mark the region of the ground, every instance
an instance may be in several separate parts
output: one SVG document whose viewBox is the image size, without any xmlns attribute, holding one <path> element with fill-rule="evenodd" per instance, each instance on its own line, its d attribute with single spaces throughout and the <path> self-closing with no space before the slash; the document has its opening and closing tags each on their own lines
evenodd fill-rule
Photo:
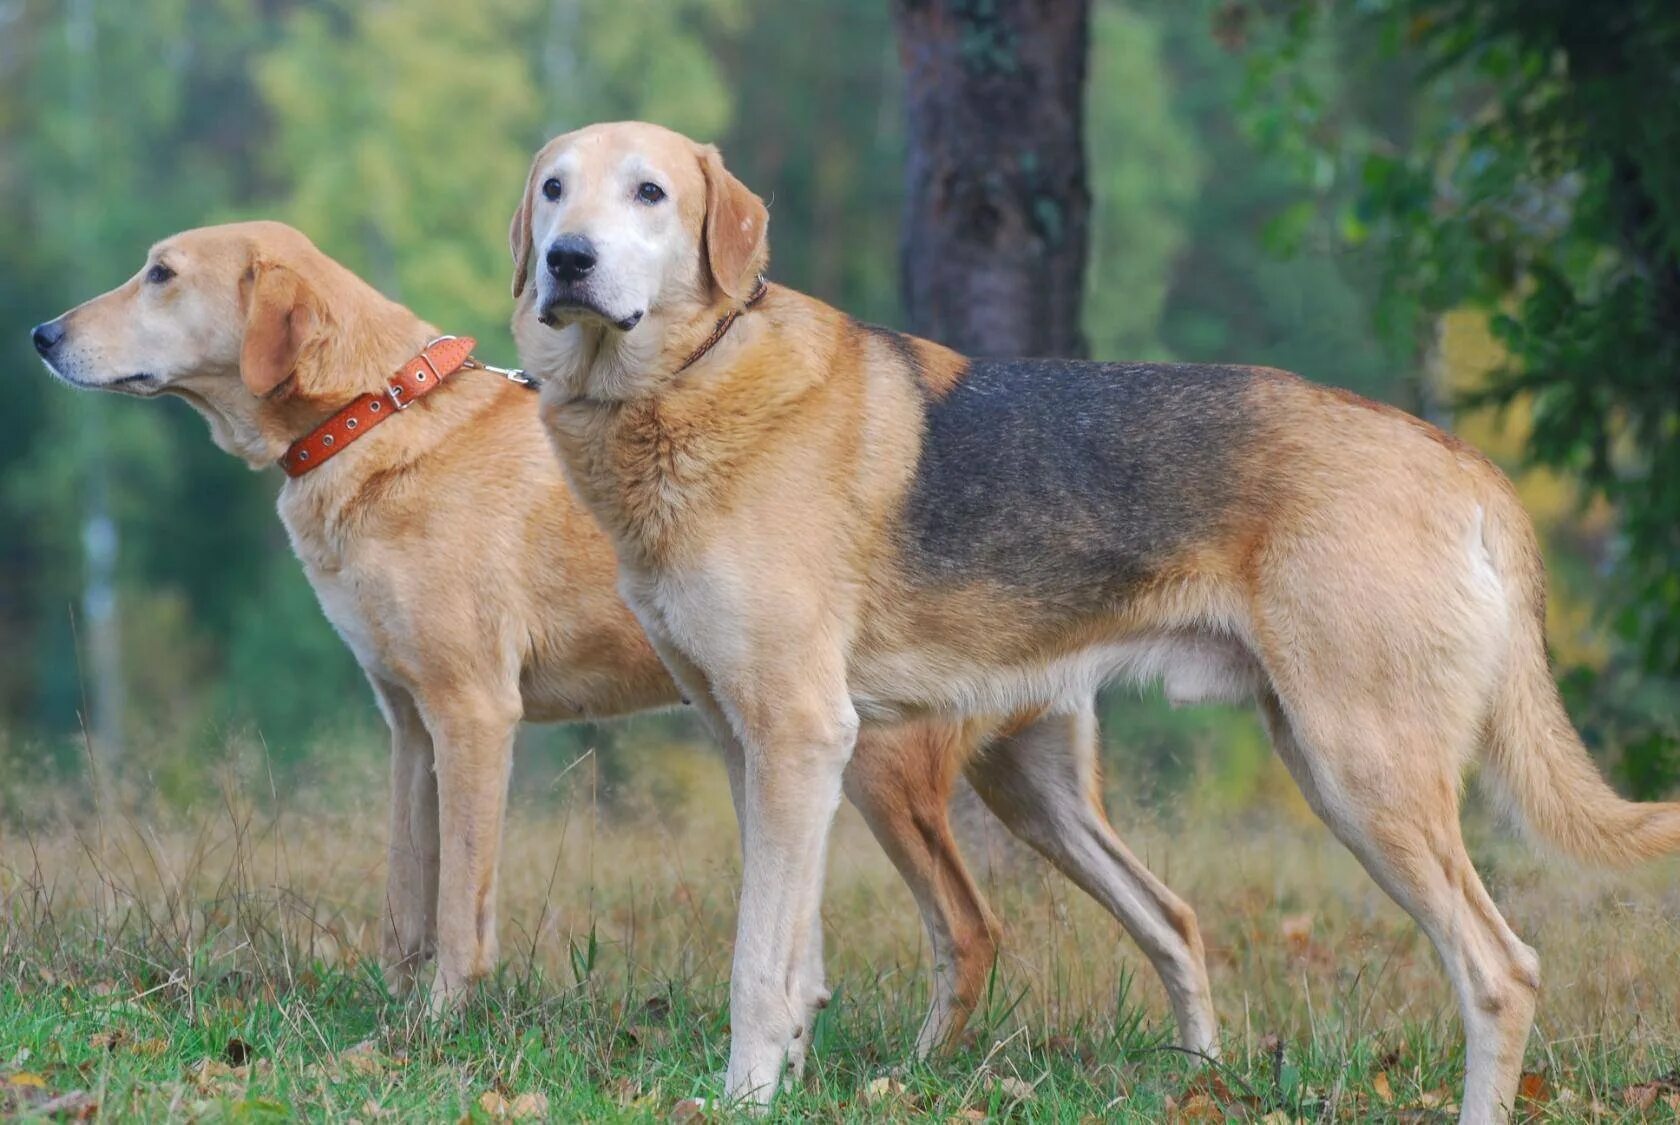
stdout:
<svg viewBox="0 0 1680 1125">
<path fill-rule="evenodd" d="M 277 798 L 265 782 L 229 785 L 217 804 L 168 813 L 135 792 L 35 811 L 0 834 L 0 1105 L 8 1113 L 125 1120 L 415 1119 L 721 1120 L 688 1100 L 716 1094 L 729 1043 L 725 1000 L 737 850 L 720 769 L 700 750 L 683 750 L 634 775 L 657 779 L 607 805 L 591 798 L 587 764 L 515 807 L 502 874 L 503 973 L 455 1015 L 434 1022 L 419 1003 L 390 995 L 370 955 L 384 847 L 377 775 Z M 949 1058 L 906 1065 L 926 994 L 927 952 L 909 899 L 861 824 L 848 811 L 838 823 L 824 920 L 836 1000 L 820 1021 L 805 1085 L 777 1103 L 777 1119 L 1074 1121 L 1448 1119 L 1462 1078 L 1462 1031 L 1428 944 L 1319 826 L 1286 801 L 1232 809 L 1191 796 L 1169 808 L 1116 811 L 1123 836 L 1197 908 L 1208 944 L 1225 1061 L 1199 1075 L 1171 1045 L 1164 996 L 1146 962 L 1103 913 L 1031 857 L 976 837 L 975 866 L 1006 924 L 1005 950 L 967 1042 Z M 1680 863 L 1610 877 L 1545 858 L 1473 813 L 1470 820 L 1477 862 L 1516 929 L 1542 954 L 1543 998 L 1528 1054 L 1524 1112 L 1544 1121 L 1680 1118 Z"/>
</svg>

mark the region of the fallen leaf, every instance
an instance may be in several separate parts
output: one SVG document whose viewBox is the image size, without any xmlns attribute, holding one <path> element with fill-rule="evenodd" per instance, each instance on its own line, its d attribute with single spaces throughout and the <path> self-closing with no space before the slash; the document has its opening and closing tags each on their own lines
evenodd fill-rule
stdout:
<svg viewBox="0 0 1680 1125">
<path fill-rule="evenodd" d="M 1371 1083 L 1374 1096 L 1384 1104 L 1392 1103 L 1393 1093 L 1390 1081 L 1386 1071 L 1378 1071 Z"/>
<path fill-rule="evenodd" d="M 248 1065 L 252 1060 L 255 1052 L 247 1042 L 239 1038 L 231 1038 L 224 1047 L 223 1059 L 232 1066 L 237 1067 Z"/>
<path fill-rule="evenodd" d="M 119 1028 L 111 1030 L 98 1032 L 89 1037 L 89 1047 L 96 1050 L 114 1051 L 129 1040 L 129 1034 L 126 1029 Z"/>
<path fill-rule="evenodd" d="M 478 1098 L 476 1103 L 480 1110 L 493 1119 L 501 1119 L 507 1116 L 509 1104 L 504 1096 L 496 1090 L 487 1090 Z"/>
<path fill-rule="evenodd" d="M 167 1041 L 160 1038 L 150 1038 L 135 1044 L 134 1052 L 147 1057 L 156 1057 L 167 1052 L 169 1045 Z"/>
<path fill-rule="evenodd" d="M 1544 1075 L 1536 1072 L 1523 1072 L 1520 1078 L 1517 1096 L 1518 1108 L 1536 1110 L 1548 1104 L 1552 1099 L 1552 1093 Z"/>
<path fill-rule="evenodd" d="M 210 1092 L 220 1080 L 239 1077 L 236 1070 L 221 1060 L 208 1057 L 200 1060 L 189 1069 L 188 1077 L 201 1091 Z"/>
<path fill-rule="evenodd" d="M 534 1118 L 544 1118 L 548 1115 L 549 1100 L 546 1094 L 539 1092 L 526 1092 L 515 1097 L 508 1109 L 508 1117 L 513 1120 L 524 1120 Z"/>
<path fill-rule="evenodd" d="M 1172 1122 L 1225 1121 L 1225 1115 L 1213 1098 L 1204 1093 L 1198 1092 L 1192 1094 L 1167 1111 L 1167 1121 Z"/>
<path fill-rule="evenodd" d="M 696 1122 L 703 1122 L 706 1118 L 706 1104 L 703 1099 L 689 1098 L 677 1102 L 672 1108 L 667 1120 L 672 1125 L 689 1125 Z"/>
<path fill-rule="evenodd" d="M 1181 1095 L 1181 1100 L 1186 1100 L 1198 1093 L 1203 1094 L 1217 1102 L 1228 1102 L 1234 1100 L 1232 1093 L 1223 1079 L 1216 1071 L 1206 1069 L 1197 1073 L 1186 1085 Z"/>
<path fill-rule="evenodd" d="M 378 1050 L 372 1039 L 360 1042 L 340 1053 L 337 1060 L 340 1070 L 346 1074 L 362 1077 L 378 1076 L 384 1072 L 389 1061 Z"/>
<path fill-rule="evenodd" d="M 1655 1083 L 1642 1083 L 1627 1087 L 1623 1092 L 1623 1100 L 1633 1108 L 1642 1112 L 1653 1108 L 1661 1091 L 1660 1087 Z"/>
<path fill-rule="evenodd" d="M 639 1024 L 632 1028 L 625 1029 L 630 1041 L 657 1050 L 670 1040 L 672 1033 L 670 1027 L 659 1024 Z"/>
<path fill-rule="evenodd" d="M 1036 1084 L 1027 1082 L 1017 1077 L 1011 1076 L 994 1076 L 987 1088 L 995 1089 L 1011 1100 L 1018 1101 L 1025 1101 L 1031 1099 L 1034 1095 Z"/>
<path fill-rule="evenodd" d="M 1313 926 L 1313 916 L 1309 913 L 1300 913 L 1285 916 L 1279 920 L 1279 931 L 1289 952 L 1293 955 L 1301 955 L 1307 952 Z"/>
<path fill-rule="evenodd" d="M 623 1076 L 614 1083 L 615 1097 L 621 1105 L 638 1110 L 649 1110 L 664 1100 L 662 1084 L 655 1081 L 651 1087 L 643 1087 L 639 1080 Z"/>
<path fill-rule="evenodd" d="M 80 1121 L 93 1119 L 98 1115 L 99 1104 L 95 1096 L 87 1091 L 72 1091 L 54 1097 L 36 1106 L 35 1110 L 43 1117 Z"/>
<path fill-rule="evenodd" d="M 46 1081 L 41 1075 L 30 1072 L 20 1072 L 10 1076 L 7 1080 L 8 1085 L 19 1087 L 29 1087 L 45 1089 Z"/>
<path fill-rule="evenodd" d="M 904 1092 L 903 1084 L 897 1078 L 890 1076 L 881 1076 L 871 1080 L 866 1087 L 864 1093 L 864 1100 L 871 1104 L 887 1101 L 897 1100 Z"/>
</svg>

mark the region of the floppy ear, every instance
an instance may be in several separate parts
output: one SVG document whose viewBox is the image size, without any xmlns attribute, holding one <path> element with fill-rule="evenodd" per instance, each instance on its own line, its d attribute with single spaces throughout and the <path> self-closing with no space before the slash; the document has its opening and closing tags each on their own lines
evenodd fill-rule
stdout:
<svg viewBox="0 0 1680 1125">
<path fill-rule="evenodd" d="M 768 261 L 767 236 L 768 211 L 762 200 L 726 169 L 716 147 L 708 145 L 700 149 L 700 159 L 707 186 L 707 210 L 704 229 L 704 245 L 708 264 L 715 284 L 731 299 L 742 300 L 752 292 L 757 275 L 763 271 Z"/>
<path fill-rule="evenodd" d="M 292 269 L 270 262 L 258 260 L 252 264 L 247 301 L 247 316 L 240 362 L 241 378 L 248 390 L 257 397 L 267 397 L 296 373 L 304 347 L 317 332 L 318 320 L 312 292 L 305 281 Z"/>
<path fill-rule="evenodd" d="M 529 171 L 520 202 L 511 219 L 509 229 L 509 246 L 513 261 L 512 295 L 516 300 L 522 295 L 527 283 L 533 237 L 531 222 L 532 212 L 532 197 L 538 168 L 544 155 L 540 150 Z"/>
</svg>

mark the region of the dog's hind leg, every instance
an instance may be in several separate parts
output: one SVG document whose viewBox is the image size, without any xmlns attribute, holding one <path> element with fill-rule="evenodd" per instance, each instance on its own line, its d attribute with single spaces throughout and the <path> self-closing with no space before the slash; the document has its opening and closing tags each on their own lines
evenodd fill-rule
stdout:
<svg viewBox="0 0 1680 1125">
<path fill-rule="evenodd" d="M 1166 986 L 1178 1029 L 1180 1046 L 1199 1055 L 1217 1056 L 1217 1028 L 1201 937 L 1194 912 L 1130 852 L 1111 827 L 1101 803 L 1095 712 L 1089 702 L 1076 713 L 1048 715 L 985 749 L 968 764 L 967 776 L 982 799 L 1013 833 L 1033 847 L 1103 906 L 1119 921 L 1148 957 Z"/>
<path fill-rule="evenodd" d="M 1503 1121 L 1513 1110 L 1539 986 L 1538 957 L 1503 920 L 1468 858 L 1459 818 L 1463 770 L 1486 739 L 1494 694 L 1509 661 L 1513 618 L 1508 585 L 1489 559 L 1480 510 L 1446 498 L 1409 512 L 1403 531 L 1367 527 L 1368 499 L 1330 491 L 1314 524 L 1278 533 L 1254 560 L 1251 633 L 1270 684 L 1258 697 L 1275 747 L 1315 811 L 1390 896 L 1415 919 L 1435 947 L 1455 990 L 1467 1038 L 1463 1122 Z"/>
<path fill-rule="evenodd" d="M 1313 713 L 1310 734 L 1274 697 L 1266 697 L 1261 705 L 1274 745 L 1316 812 L 1363 864 L 1376 882 L 1417 921 L 1438 951 L 1456 993 L 1467 1036 L 1466 1075 L 1461 1121 L 1468 1123 L 1503 1121 L 1512 1112 L 1538 992 L 1538 956 L 1509 928 L 1486 891 L 1465 850 L 1458 815 L 1458 756 L 1446 752 L 1434 732 L 1408 731 L 1403 723 L 1380 720 L 1364 727 L 1328 722 L 1322 712 Z"/>
<path fill-rule="evenodd" d="M 967 754 L 966 736 L 960 724 L 913 723 L 898 727 L 863 731 L 845 777 L 845 789 L 912 892 L 927 930 L 934 973 L 931 1004 L 916 1040 L 916 1055 L 922 1058 L 956 1041 L 982 994 L 997 951 L 998 925 L 968 871 L 951 832 L 948 810 L 953 785 Z"/>
<path fill-rule="evenodd" d="M 439 862 L 438 797 L 434 774 L 432 741 L 407 691 L 381 680 L 371 681 L 391 732 L 391 762 L 386 895 L 381 913 L 380 938 L 381 961 L 388 983 L 399 993 L 411 988 L 419 968 L 435 951 Z"/>
</svg>

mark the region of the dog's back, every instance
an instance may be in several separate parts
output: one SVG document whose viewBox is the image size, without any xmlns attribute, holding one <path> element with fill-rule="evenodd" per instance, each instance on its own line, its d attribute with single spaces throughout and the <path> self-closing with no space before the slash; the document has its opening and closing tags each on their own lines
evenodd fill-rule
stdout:
<svg viewBox="0 0 1680 1125">
<path fill-rule="evenodd" d="M 1153 579 L 1186 548 L 1242 521 L 1260 499 L 1246 463 L 1258 426 L 1249 402 L 1257 372 L 1245 367 L 976 359 L 945 394 L 928 402 L 920 458 L 902 516 L 904 565 L 911 580 L 936 585 L 954 581 L 995 583 L 1021 597 L 1050 606 L 1098 595 L 1118 601 Z"/>
</svg>

